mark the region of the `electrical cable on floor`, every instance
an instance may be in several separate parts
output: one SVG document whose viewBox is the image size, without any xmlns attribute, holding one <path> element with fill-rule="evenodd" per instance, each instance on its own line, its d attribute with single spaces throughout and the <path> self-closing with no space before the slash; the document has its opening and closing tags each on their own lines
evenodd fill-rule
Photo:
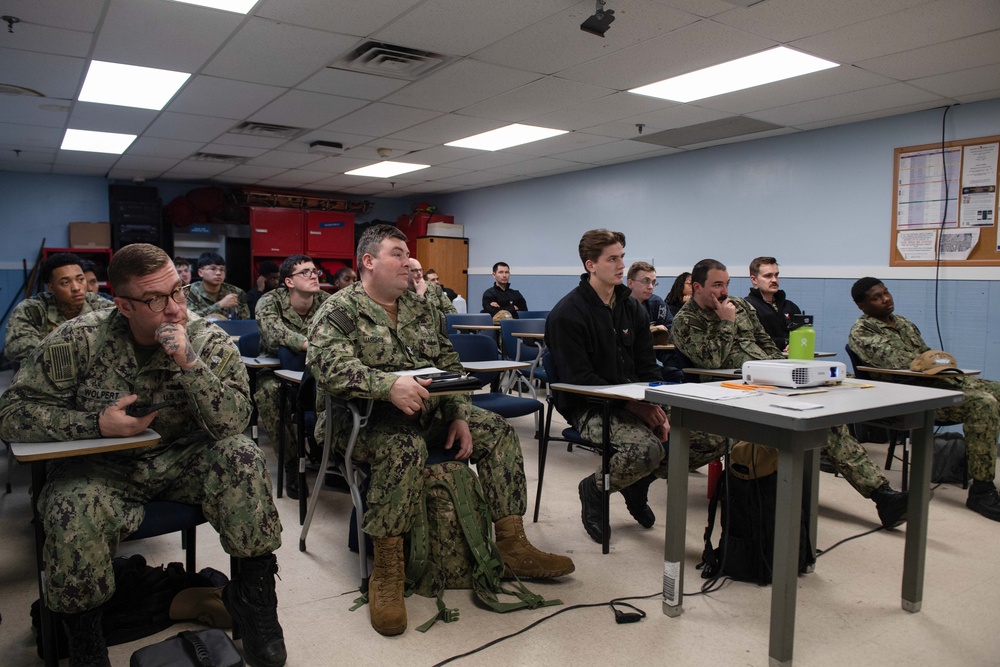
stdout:
<svg viewBox="0 0 1000 667">
<path fill-rule="evenodd" d="M 574 610 L 607 606 L 614 611 L 616 623 L 621 624 L 633 623 L 642 620 L 647 615 L 644 611 L 626 602 L 628 600 L 639 600 L 662 596 L 662 590 L 655 593 L 642 596 L 635 596 L 616 598 L 606 602 L 594 603 L 585 603 L 567 606 L 533 622 L 518 631 L 502 636 L 464 653 L 452 656 L 436 664 L 432 667 L 439 667 L 469 656 L 496 645 L 506 640 L 520 635 L 548 620 L 564 613 Z M 632 612 L 623 612 L 617 607 L 625 607 L 630 608 Z"/>
</svg>

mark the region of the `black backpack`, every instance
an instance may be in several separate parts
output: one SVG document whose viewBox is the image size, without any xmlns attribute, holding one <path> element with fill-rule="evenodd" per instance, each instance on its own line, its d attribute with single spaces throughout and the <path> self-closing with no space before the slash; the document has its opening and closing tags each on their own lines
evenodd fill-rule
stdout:
<svg viewBox="0 0 1000 667">
<path fill-rule="evenodd" d="M 710 502 L 708 524 L 704 535 L 705 545 L 702 562 L 699 566 L 705 579 L 727 576 L 733 579 L 767 585 L 772 581 L 773 554 L 777 474 L 777 451 L 771 448 L 740 441 L 732 450 L 725 473 L 719 479 Z M 799 572 L 804 573 L 815 561 L 808 536 L 808 499 L 803 498 L 799 552 Z M 722 504 L 722 534 L 718 548 L 713 546 L 711 541 L 717 509 Z"/>
</svg>

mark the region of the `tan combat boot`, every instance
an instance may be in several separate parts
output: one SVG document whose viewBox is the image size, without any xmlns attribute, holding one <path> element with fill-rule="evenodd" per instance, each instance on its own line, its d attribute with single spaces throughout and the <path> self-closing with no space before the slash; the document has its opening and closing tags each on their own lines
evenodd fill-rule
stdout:
<svg viewBox="0 0 1000 667">
<path fill-rule="evenodd" d="M 396 537 L 373 539 L 374 551 L 374 568 L 370 578 L 368 593 L 371 623 L 373 628 L 382 635 L 391 636 L 402 634 L 406 630 L 407 622 L 404 600 L 405 570 L 403 550 L 403 537 Z"/>
<path fill-rule="evenodd" d="M 525 534 L 521 516 L 511 515 L 498 520 L 495 524 L 497 546 L 505 566 L 505 576 L 516 576 L 520 578 L 553 578 L 569 574 L 575 570 L 575 565 L 569 557 L 541 552 L 528 541 Z"/>
</svg>

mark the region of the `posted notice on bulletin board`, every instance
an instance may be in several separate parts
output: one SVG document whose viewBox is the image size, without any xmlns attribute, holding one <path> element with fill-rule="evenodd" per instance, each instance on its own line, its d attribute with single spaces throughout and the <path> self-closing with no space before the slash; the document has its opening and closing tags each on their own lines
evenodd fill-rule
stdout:
<svg viewBox="0 0 1000 667">
<path fill-rule="evenodd" d="M 996 225 L 998 170 L 1000 163 L 1000 136 L 978 139 L 896 149 L 896 191 L 894 195 L 893 245 L 890 260 L 891 266 L 924 265 L 940 262 L 952 265 L 1000 265 L 1000 243 Z"/>
</svg>

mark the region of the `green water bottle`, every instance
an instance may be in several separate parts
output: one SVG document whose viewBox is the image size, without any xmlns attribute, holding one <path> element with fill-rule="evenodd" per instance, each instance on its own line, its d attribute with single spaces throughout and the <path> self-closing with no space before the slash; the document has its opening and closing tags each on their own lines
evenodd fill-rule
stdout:
<svg viewBox="0 0 1000 667">
<path fill-rule="evenodd" d="M 789 333 L 788 358 L 793 359 L 813 360 L 815 349 L 815 341 L 816 333 L 813 327 L 813 316 L 801 314 L 792 316 L 793 325 L 799 325 Z"/>
</svg>

